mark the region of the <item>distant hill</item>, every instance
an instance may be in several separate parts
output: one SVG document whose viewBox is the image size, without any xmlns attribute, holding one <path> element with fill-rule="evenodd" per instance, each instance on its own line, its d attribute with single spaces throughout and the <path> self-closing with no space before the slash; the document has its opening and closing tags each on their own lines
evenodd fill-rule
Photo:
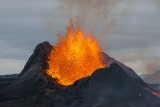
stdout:
<svg viewBox="0 0 160 107">
<path fill-rule="evenodd" d="M 0 75 L 0 78 L 4 79 L 7 78 L 17 78 L 19 74 L 12 74 L 10 75 Z"/>
<path fill-rule="evenodd" d="M 145 82 L 150 83 L 156 84 L 160 84 L 160 70 L 157 70 L 157 71 L 151 74 L 145 75 L 143 79 Z"/>
<path fill-rule="evenodd" d="M 12 74 L 10 75 L 0 75 L 0 89 L 4 88 L 5 87 L 14 82 L 14 81 L 18 76 L 18 74 Z"/>
</svg>

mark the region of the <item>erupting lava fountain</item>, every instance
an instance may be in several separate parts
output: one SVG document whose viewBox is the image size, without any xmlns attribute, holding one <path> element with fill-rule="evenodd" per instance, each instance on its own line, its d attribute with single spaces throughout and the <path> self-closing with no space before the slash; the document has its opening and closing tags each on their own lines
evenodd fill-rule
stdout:
<svg viewBox="0 0 160 107">
<path fill-rule="evenodd" d="M 49 68 L 47 72 L 48 75 L 57 80 L 58 83 L 62 85 L 67 86 L 72 84 L 77 80 L 81 78 L 89 76 L 97 69 L 107 66 L 102 63 L 101 56 L 102 49 L 100 47 L 99 43 L 93 38 L 93 34 L 85 34 L 81 28 L 82 27 L 77 27 L 70 19 L 70 25 L 71 26 L 67 27 L 67 31 L 65 35 L 58 34 L 59 41 L 54 45 L 49 57 L 48 64 L 49 64 Z"/>
</svg>

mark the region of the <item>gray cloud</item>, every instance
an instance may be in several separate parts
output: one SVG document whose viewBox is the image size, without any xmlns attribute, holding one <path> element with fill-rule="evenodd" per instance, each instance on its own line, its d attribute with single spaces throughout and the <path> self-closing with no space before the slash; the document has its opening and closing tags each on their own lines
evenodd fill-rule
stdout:
<svg viewBox="0 0 160 107">
<path fill-rule="evenodd" d="M 54 2 L 50 0 L 27 0 L 29 1 L 21 0 L 12 0 L 14 1 L 8 0 L 1 0 L 0 3 L 0 54 L 0 69 L 1 67 L 0 75 L 3 74 L 17 73 L 21 72 L 21 71 L 36 45 L 41 42 L 46 40 L 50 40 L 51 36 L 45 35 L 47 34 L 44 29 L 44 22 L 45 18 L 44 17 L 48 15 L 48 11 L 54 6 Z"/>
<path fill-rule="evenodd" d="M 23 68 L 26 62 L 26 60 L 22 60 L 10 59 L 0 59 L 0 69 L 1 67 L 0 75 L 8 74 L 12 74 L 19 73 Z"/>
</svg>

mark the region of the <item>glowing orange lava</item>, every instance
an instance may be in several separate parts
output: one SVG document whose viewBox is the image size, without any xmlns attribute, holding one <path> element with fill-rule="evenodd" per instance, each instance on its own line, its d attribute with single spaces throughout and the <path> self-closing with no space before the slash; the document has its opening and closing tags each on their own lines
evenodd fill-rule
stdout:
<svg viewBox="0 0 160 107">
<path fill-rule="evenodd" d="M 80 27 L 77 28 L 73 23 L 71 19 L 70 21 L 70 25 L 71 26 L 67 27 L 67 32 L 62 38 L 60 34 L 59 35 L 59 42 L 53 46 L 53 48 L 49 57 L 49 62 L 48 60 L 49 67 L 49 71 L 48 69 L 47 74 L 51 76 L 53 78 L 57 79 L 57 82 L 62 85 L 67 86 L 72 84 L 77 80 L 81 78 L 89 76 L 97 69 L 105 67 L 104 63 L 103 65 L 100 58 L 102 52 L 100 47 L 97 41 L 94 39 L 93 38 L 92 34 L 85 34 Z"/>
</svg>

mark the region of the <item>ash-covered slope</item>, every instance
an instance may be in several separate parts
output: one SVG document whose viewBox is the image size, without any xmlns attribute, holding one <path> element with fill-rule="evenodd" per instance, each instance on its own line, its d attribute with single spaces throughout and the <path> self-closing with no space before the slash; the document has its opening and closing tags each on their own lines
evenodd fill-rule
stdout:
<svg viewBox="0 0 160 107">
<path fill-rule="evenodd" d="M 101 107 L 99 106 L 108 107 L 159 107 L 160 105 L 160 99 L 155 96 L 151 93 L 146 90 L 142 85 L 138 84 L 137 83 L 136 81 L 129 77 L 126 73 L 121 67 L 114 63 L 108 68 L 100 69 L 94 72 L 90 77 L 77 81 L 76 83 L 69 87 L 67 87 L 68 90 L 71 94 L 79 96 L 80 99 L 78 101 L 76 98 L 75 102 L 72 103 L 72 105 L 81 107 L 86 106 L 94 106 Z"/>
<path fill-rule="evenodd" d="M 137 73 L 136 75 L 136 72 L 122 63 L 118 61 L 104 53 L 102 53 L 103 64 L 104 63 L 105 63 L 109 65 L 113 63 L 115 63 L 119 65 L 127 74 L 130 78 L 134 79 L 135 81 L 141 85 L 150 89 L 151 90 L 152 90 L 141 78 Z"/>
<path fill-rule="evenodd" d="M 47 86 L 48 82 L 46 78 L 48 78 L 47 77 L 45 73 L 45 69 L 46 70 L 48 65 L 47 64 L 47 59 L 48 55 L 50 52 L 52 48 L 52 46 L 47 42 L 43 42 L 36 46 L 36 47 L 33 53 L 26 64 L 24 68 L 17 78 L 15 79 L 13 83 L 8 86 L 8 87 L 3 90 L 0 91 L 1 99 L 2 100 L 6 100 L 19 99 L 28 96 L 33 96 L 35 94 L 39 93 L 44 90 Z"/>
<path fill-rule="evenodd" d="M 5 88 L 0 91 L 0 107 L 46 107 L 93 107 L 91 106 L 97 107 L 101 106 L 102 107 L 160 107 L 160 98 L 148 91 L 148 87 L 134 71 L 110 57 L 105 54 L 104 62 L 109 64 L 114 63 L 108 68 L 100 69 L 94 72 L 92 76 L 81 79 L 77 81 L 72 85 L 67 87 L 58 86 L 54 80 L 50 78 L 45 74 L 47 67 L 47 57 L 51 51 L 52 47 L 48 42 L 45 42 L 40 44 L 35 48 L 34 52 L 30 58 L 26 65 L 16 80 L 11 84 Z"/>
</svg>

